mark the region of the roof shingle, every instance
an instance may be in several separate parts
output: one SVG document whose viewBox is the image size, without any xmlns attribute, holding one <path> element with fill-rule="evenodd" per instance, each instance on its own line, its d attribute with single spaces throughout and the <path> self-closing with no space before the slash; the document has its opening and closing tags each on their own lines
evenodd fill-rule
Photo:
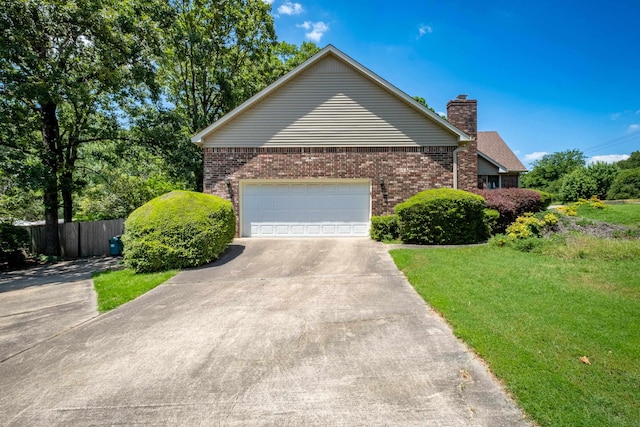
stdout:
<svg viewBox="0 0 640 427">
<path fill-rule="evenodd" d="M 507 172 L 527 172 L 526 168 L 496 131 L 480 131 L 477 135 L 477 145 L 478 151 L 507 169 Z"/>
</svg>

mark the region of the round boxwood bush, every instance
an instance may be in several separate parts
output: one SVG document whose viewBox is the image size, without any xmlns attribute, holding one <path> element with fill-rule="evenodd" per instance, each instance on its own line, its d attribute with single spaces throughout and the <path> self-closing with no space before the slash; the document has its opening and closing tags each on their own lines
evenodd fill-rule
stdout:
<svg viewBox="0 0 640 427">
<path fill-rule="evenodd" d="M 395 211 L 398 218 L 401 239 L 406 243 L 429 244 L 466 244 L 484 241 L 490 236 L 485 218 L 485 201 L 483 197 L 462 190 L 444 189 L 433 189 L 423 191 L 413 196 L 406 201 L 396 206 Z"/>
<path fill-rule="evenodd" d="M 372 216 L 371 221 L 370 236 L 373 240 L 380 241 L 387 241 L 399 239 L 399 232 L 397 219 L 396 215 L 386 215 L 384 216 Z"/>
<path fill-rule="evenodd" d="M 148 202 L 131 213 L 125 222 L 125 232 L 122 238 L 124 246 L 124 264 L 138 272 L 150 272 L 199 266 L 216 259 L 234 238 L 236 221 L 231 203 L 216 196 L 188 191 L 172 191 Z"/>
</svg>

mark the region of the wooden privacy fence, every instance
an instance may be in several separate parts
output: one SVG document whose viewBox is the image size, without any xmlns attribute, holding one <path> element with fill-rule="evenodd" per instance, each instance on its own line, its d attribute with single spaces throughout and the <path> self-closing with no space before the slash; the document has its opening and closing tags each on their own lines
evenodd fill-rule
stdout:
<svg viewBox="0 0 640 427">
<path fill-rule="evenodd" d="M 94 256 L 101 256 L 109 254 L 109 238 L 121 235 L 124 230 L 124 219 L 116 219 L 114 220 L 108 220 L 88 222 L 81 222 L 63 223 L 59 224 L 58 231 L 60 239 L 60 252 L 63 258 L 72 259 Z M 31 239 L 31 249 L 33 253 L 44 253 L 45 243 L 45 225 L 38 225 L 36 226 L 27 226 Z"/>
</svg>

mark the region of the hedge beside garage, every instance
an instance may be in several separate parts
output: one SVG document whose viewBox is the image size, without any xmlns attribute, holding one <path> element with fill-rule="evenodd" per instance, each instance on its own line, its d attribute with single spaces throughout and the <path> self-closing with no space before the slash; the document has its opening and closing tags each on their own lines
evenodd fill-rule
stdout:
<svg viewBox="0 0 640 427">
<path fill-rule="evenodd" d="M 443 188 L 422 191 L 395 207 L 402 241 L 406 243 L 425 244 L 467 244 L 485 241 L 489 236 L 489 232 L 485 217 L 485 201 L 481 196 L 464 191 Z"/>
<path fill-rule="evenodd" d="M 150 272 L 199 266 L 216 259 L 233 239 L 235 235 L 236 218 L 230 202 L 216 196 L 188 191 L 173 191 L 154 199 L 132 212 L 125 222 L 125 232 L 122 237 L 124 248 L 124 264 L 138 272 Z"/>
</svg>

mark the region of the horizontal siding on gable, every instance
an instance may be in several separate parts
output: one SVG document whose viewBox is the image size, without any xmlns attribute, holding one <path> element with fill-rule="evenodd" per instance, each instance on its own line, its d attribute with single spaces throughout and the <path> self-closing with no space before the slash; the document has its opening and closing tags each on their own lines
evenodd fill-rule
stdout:
<svg viewBox="0 0 640 427">
<path fill-rule="evenodd" d="M 335 146 L 367 146 L 456 145 L 458 137 L 405 103 L 376 83 L 363 76 L 341 61 L 328 57 L 304 72 L 205 138 L 204 147 Z"/>
<path fill-rule="evenodd" d="M 489 162 L 483 158 L 479 156 L 478 157 L 478 175 L 497 175 L 499 171 L 497 167 Z"/>
</svg>

